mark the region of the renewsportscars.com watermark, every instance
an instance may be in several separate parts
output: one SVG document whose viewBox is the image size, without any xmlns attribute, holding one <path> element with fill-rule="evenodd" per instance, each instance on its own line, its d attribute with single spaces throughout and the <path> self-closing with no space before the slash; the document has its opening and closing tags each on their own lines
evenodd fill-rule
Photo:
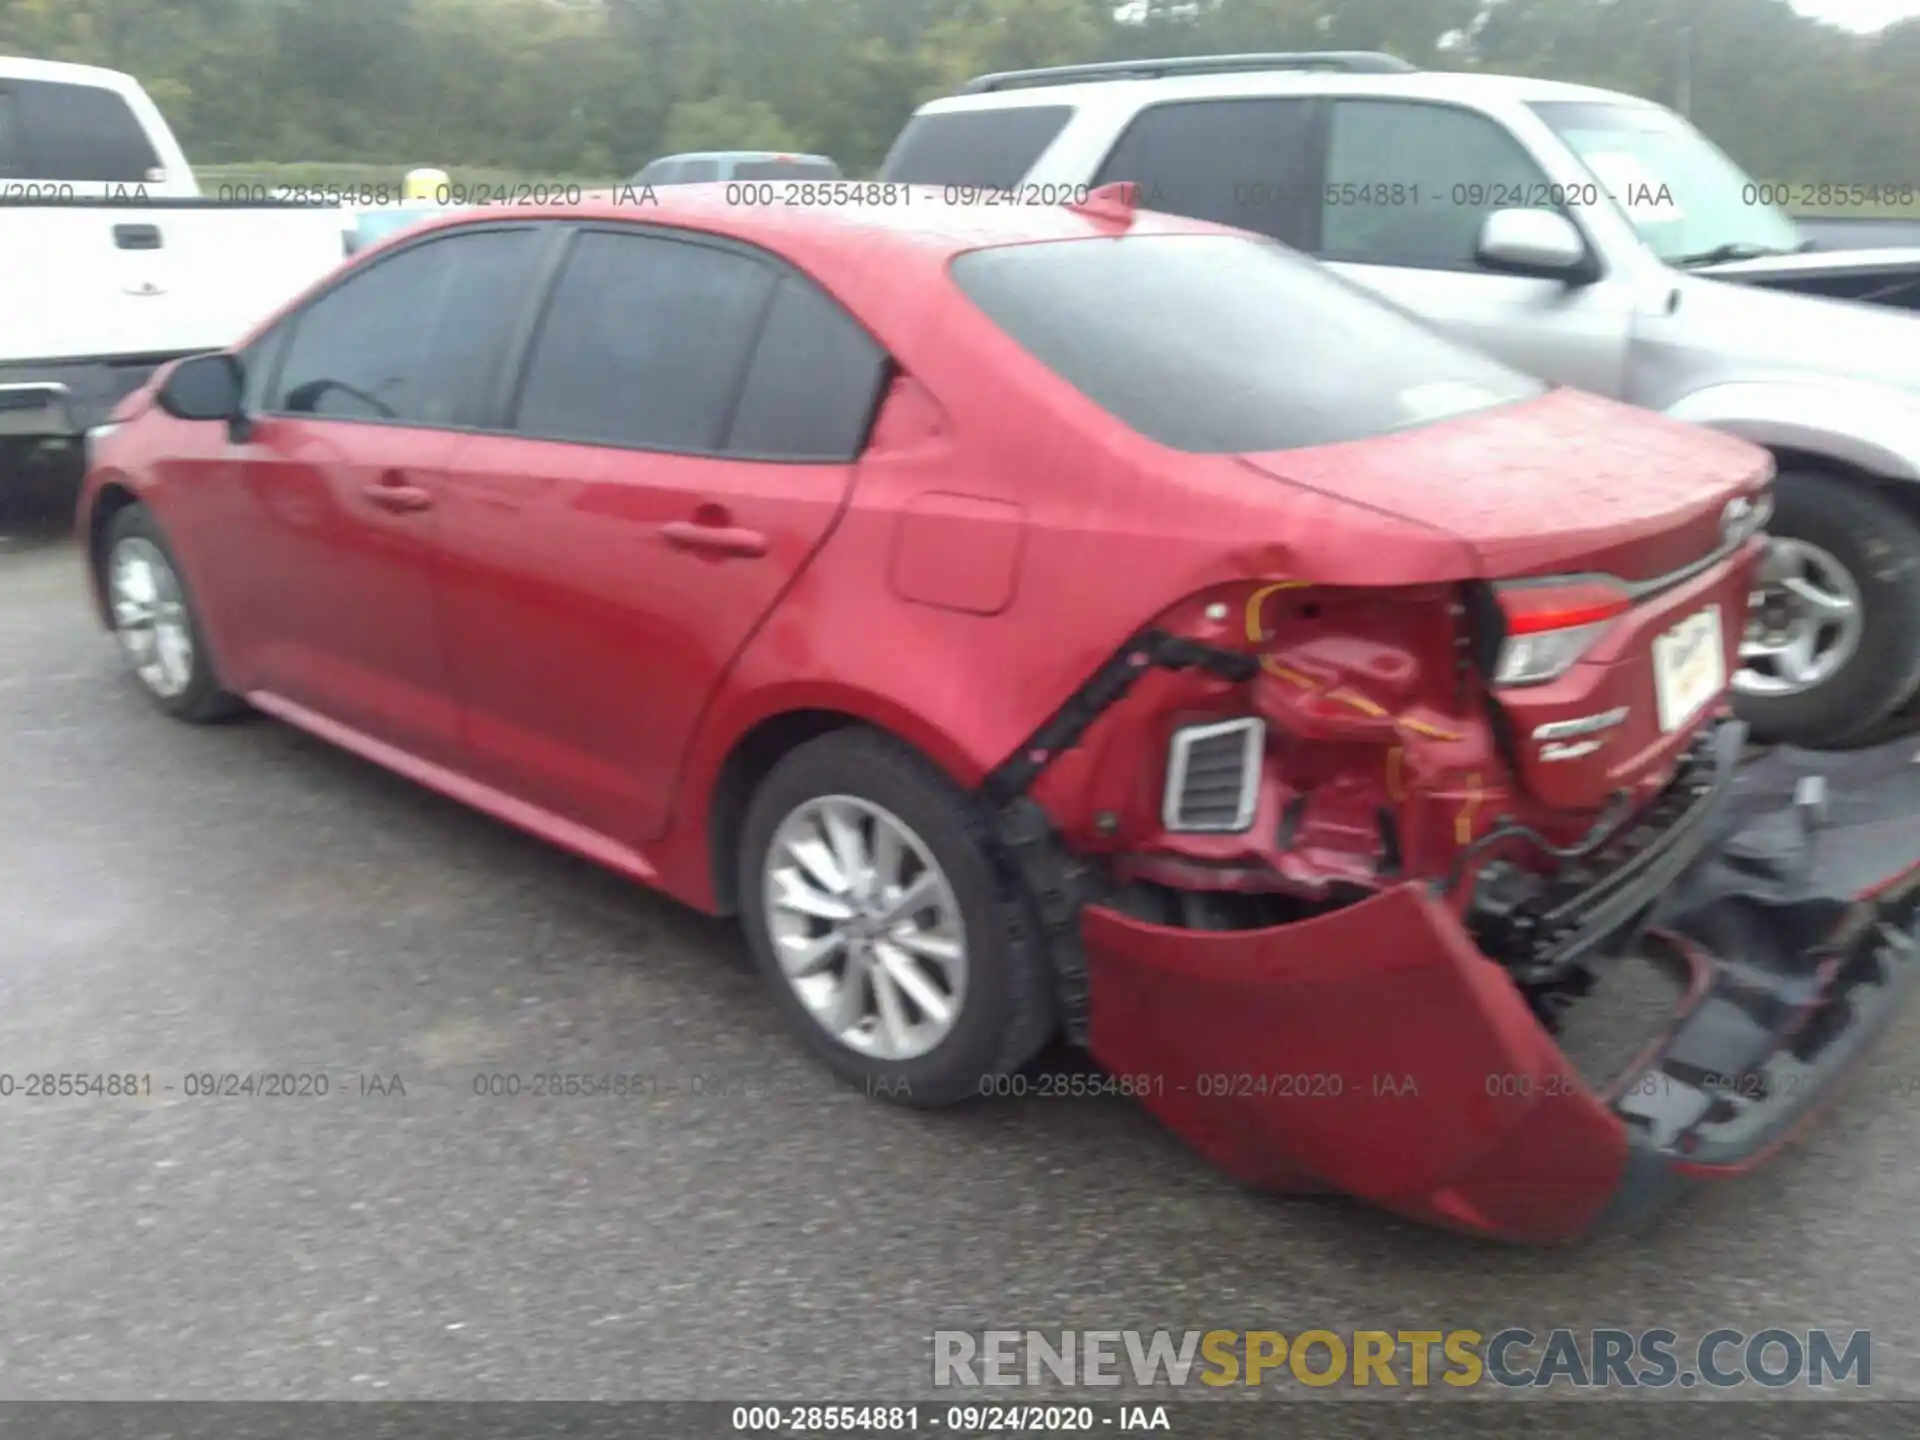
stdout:
<svg viewBox="0 0 1920 1440">
<path fill-rule="evenodd" d="M 1863 1331 L 1716 1328 L 1689 1344 L 1671 1329 L 1553 1329 L 1541 1335 L 1515 1326 L 1490 1333 L 1464 1329 L 1305 1331 L 942 1330 L 933 1333 L 933 1380 L 935 1387 L 1109 1386 L 1305 1386 L 1575 1388 L 1867 1387 L 1871 1382 L 1871 1334 Z"/>
</svg>

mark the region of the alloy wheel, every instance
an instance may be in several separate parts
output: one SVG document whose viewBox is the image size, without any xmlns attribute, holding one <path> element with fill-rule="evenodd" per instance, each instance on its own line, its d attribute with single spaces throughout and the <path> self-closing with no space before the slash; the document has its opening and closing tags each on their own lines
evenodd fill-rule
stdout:
<svg viewBox="0 0 1920 1440">
<path fill-rule="evenodd" d="M 109 560 L 108 591 L 115 632 L 130 668 L 155 695 L 167 700 L 182 694 L 193 680 L 194 639 L 179 579 L 160 548 L 144 537 L 130 535 L 115 546 Z"/>
<path fill-rule="evenodd" d="M 810 1016 L 845 1047 L 883 1062 L 909 1060 L 930 1052 L 950 1034 L 965 1004 L 968 969 L 965 928 L 953 887 L 921 838 L 895 814 L 856 796 L 836 795 L 815 798 L 795 808 L 775 830 L 763 866 L 764 908 L 773 948 L 782 973 Z"/>
<path fill-rule="evenodd" d="M 1851 659 L 1859 647 L 1863 628 L 1863 608 L 1858 584 L 1848 570 L 1827 550 L 1800 538 L 1772 537 L 1751 600 L 1747 629 L 1740 650 L 1742 667 L 1732 679 L 1735 691 L 1752 696 L 1777 696 L 1801 693 L 1827 682 Z"/>
</svg>

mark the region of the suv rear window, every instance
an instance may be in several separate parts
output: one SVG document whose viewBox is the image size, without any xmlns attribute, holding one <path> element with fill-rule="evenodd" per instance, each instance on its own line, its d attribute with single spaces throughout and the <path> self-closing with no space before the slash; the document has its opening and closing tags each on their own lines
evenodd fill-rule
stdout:
<svg viewBox="0 0 1920 1440">
<path fill-rule="evenodd" d="M 827 160 L 788 159 L 784 160 L 762 160 L 737 162 L 733 167 L 732 178 L 743 181 L 790 179 L 803 180 L 831 180 L 840 178 L 841 173 L 837 165 Z"/>
<path fill-rule="evenodd" d="M 991 110 L 924 114 L 913 117 L 891 148 L 877 175 L 879 181 L 921 185 L 947 185 L 1003 189 L 1017 186 L 1064 127 L 1074 111 L 1069 106 L 1028 106 Z"/>
<path fill-rule="evenodd" d="M 1303 257 L 1267 241 L 1229 235 L 1149 235 L 1007 246 L 969 252 L 955 259 L 951 272 L 962 291 L 1023 348 L 1126 426 L 1163 445 L 1193 453 L 1259 452 L 1351 441 L 1427 424 L 1544 394 L 1548 386 L 1448 339 Z"/>
<path fill-rule="evenodd" d="M 146 182 L 161 163 L 144 129 L 121 95 L 105 87 L 59 82 L 16 80 L 7 83 L 19 102 L 17 120 L 27 148 L 25 171 L 31 179 L 93 183 L 136 184 Z"/>
</svg>

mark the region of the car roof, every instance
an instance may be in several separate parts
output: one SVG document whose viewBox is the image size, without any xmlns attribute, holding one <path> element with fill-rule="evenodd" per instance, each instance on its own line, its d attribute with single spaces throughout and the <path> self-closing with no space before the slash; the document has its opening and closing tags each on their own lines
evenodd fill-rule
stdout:
<svg viewBox="0 0 1920 1440">
<path fill-rule="evenodd" d="M 822 155 L 790 151 L 748 150 L 681 152 L 659 157 L 649 164 L 667 161 L 708 160 L 752 161 L 757 160 L 796 160 L 827 161 L 829 157 Z"/>
<path fill-rule="evenodd" d="M 892 344 L 917 328 L 953 257 L 972 250 L 1031 243 L 1160 234 L 1245 235 L 1219 225 L 1146 210 L 1136 212 L 1124 233 L 1110 220 L 1058 205 L 1002 206 L 949 202 L 944 187 L 879 186 L 876 182 L 864 187 L 892 195 L 890 203 L 738 204 L 737 186 L 713 183 L 660 187 L 621 184 L 602 198 L 588 197 L 576 203 L 476 207 L 425 220 L 403 231 L 409 241 L 467 226 L 508 223 L 527 218 L 592 224 L 609 222 L 680 228 L 763 248 L 801 268 Z"/>
<path fill-rule="evenodd" d="M 1126 111 L 1159 101 L 1303 95 L 1340 95 L 1523 104 L 1550 101 L 1589 101 L 1652 106 L 1652 102 L 1619 92 L 1571 83 L 1508 75 L 1430 71 L 1382 74 L 1354 74 L 1296 70 L 1275 70 L 1078 81 L 947 96 L 924 103 L 915 114 L 938 114 L 1029 106 L 1097 103 Z"/>
<path fill-rule="evenodd" d="M 102 67 L 68 62 L 40 60 L 0 55 L 0 79 L 81 85 L 125 91 L 137 88 L 137 83 L 130 73 Z"/>
</svg>

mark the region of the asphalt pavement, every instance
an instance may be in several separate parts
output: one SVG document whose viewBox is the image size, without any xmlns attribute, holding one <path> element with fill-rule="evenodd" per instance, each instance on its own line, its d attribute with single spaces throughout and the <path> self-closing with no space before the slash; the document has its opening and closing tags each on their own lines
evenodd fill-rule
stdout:
<svg viewBox="0 0 1920 1440">
<path fill-rule="evenodd" d="M 1435 1233 L 1341 1200 L 1262 1198 L 1220 1177 L 1126 1100 L 1028 1099 L 920 1115 L 832 1087 L 785 1034 L 729 930 L 264 718 L 200 729 L 162 719 L 133 686 L 89 613 L 71 548 L 0 547 L 0 1071 L 15 1087 L 0 1103 L 0 1398 L 930 1398 L 934 1328 L 1383 1328 L 1665 1326 L 1691 1336 L 1719 1326 L 1871 1328 L 1875 1395 L 1920 1396 L 1915 1214 L 1920 1195 L 1920 1014 L 1904 1017 L 1825 1122 L 1760 1175 L 1684 1206 L 1644 1237 L 1527 1251 Z M 133 1096 L 25 1097 L 33 1073 L 151 1076 Z M 642 1076 L 629 1096 L 528 1094 L 548 1074 Z M 216 1076 L 264 1074 L 305 1095 L 199 1094 Z"/>
</svg>

